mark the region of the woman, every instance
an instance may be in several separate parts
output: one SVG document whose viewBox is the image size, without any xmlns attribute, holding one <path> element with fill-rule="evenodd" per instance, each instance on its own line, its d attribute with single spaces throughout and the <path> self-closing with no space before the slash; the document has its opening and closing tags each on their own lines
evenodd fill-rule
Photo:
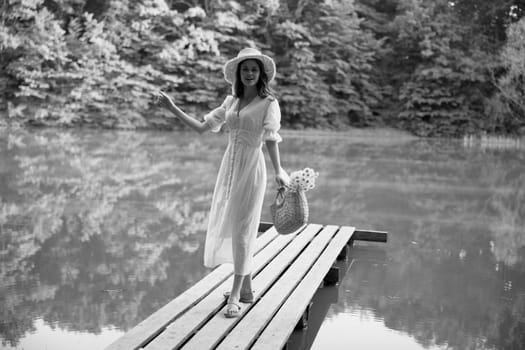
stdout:
<svg viewBox="0 0 525 350">
<path fill-rule="evenodd" d="M 275 64 L 272 59 L 253 48 L 245 48 L 234 58 L 226 62 L 223 69 L 225 80 L 232 85 L 233 95 L 226 98 L 222 105 L 205 115 L 203 123 L 189 116 L 179 109 L 167 95 L 161 92 L 159 104 L 170 111 L 187 125 L 198 132 L 211 131 L 218 132 L 224 123 L 229 131 L 229 141 L 219 171 L 214 191 L 207 230 L 204 257 L 204 266 L 213 267 L 223 263 L 234 263 L 234 278 L 231 292 L 227 294 L 228 300 L 225 317 L 237 317 L 241 309 L 239 301 L 247 303 L 253 302 L 251 266 L 266 185 L 266 169 L 262 146 L 264 140 L 275 172 L 275 179 L 279 185 L 289 185 L 289 176 L 281 166 L 278 144 L 282 139 L 278 133 L 280 126 L 280 108 L 268 85 L 275 78 Z"/>
</svg>

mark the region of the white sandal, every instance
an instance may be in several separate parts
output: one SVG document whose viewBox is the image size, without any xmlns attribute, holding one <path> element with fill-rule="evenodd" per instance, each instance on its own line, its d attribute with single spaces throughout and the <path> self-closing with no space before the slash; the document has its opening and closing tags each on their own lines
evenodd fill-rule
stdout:
<svg viewBox="0 0 525 350">
<path fill-rule="evenodd" d="M 230 302 L 226 304 L 226 309 L 224 313 L 224 314 L 226 318 L 235 318 L 240 316 L 241 306 L 238 304 L 234 302 Z"/>
</svg>

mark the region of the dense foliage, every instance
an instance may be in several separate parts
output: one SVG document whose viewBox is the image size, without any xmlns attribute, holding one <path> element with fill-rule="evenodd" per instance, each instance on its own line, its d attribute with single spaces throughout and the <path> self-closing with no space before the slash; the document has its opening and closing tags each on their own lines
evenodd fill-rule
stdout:
<svg viewBox="0 0 525 350">
<path fill-rule="evenodd" d="M 336 128 L 385 125 L 401 128 L 423 136 L 458 136 L 471 133 L 525 134 L 525 126 L 523 45 L 525 41 L 524 0 L 489 1 L 403 0 L 302 0 L 242 1 L 88 0 L 9 0 L 0 4 L 0 124 L 22 124 L 65 126 L 84 125 L 112 128 L 177 128 L 181 125 L 152 104 L 152 94 L 159 89 L 167 90 L 185 110 L 196 116 L 219 104 L 230 89 L 222 78 L 221 65 L 245 46 L 255 46 L 276 59 L 279 74 L 273 86 L 281 102 L 284 125 L 290 127 Z"/>
</svg>

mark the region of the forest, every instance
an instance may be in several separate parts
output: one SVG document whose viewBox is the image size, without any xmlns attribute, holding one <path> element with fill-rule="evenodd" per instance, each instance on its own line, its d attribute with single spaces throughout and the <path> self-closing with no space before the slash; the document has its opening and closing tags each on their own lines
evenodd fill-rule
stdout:
<svg viewBox="0 0 525 350">
<path fill-rule="evenodd" d="M 221 102 L 232 89 L 223 80 L 222 65 L 243 47 L 252 46 L 273 57 L 277 65 L 277 76 L 272 88 L 280 101 L 284 128 L 342 130 L 352 127 L 391 127 L 424 137 L 461 137 L 467 135 L 499 135 L 516 137 L 525 135 L 525 0 L 269 0 L 235 1 L 185 0 L 1 0 L 0 12 L 0 126 L 31 126 L 177 130 L 183 125 L 155 105 L 153 96 L 159 89 L 168 92 L 185 111 L 198 118 Z"/>
</svg>

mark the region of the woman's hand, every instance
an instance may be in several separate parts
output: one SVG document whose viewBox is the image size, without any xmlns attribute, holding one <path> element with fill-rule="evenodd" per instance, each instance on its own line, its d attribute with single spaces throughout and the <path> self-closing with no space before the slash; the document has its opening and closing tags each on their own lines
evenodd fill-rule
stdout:
<svg viewBox="0 0 525 350">
<path fill-rule="evenodd" d="M 275 179 L 276 181 L 279 186 L 289 186 L 290 182 L 290 180 L 289 176 L 286 171 L 282 168 L 278 168 L 280 169 L 276 172 Z"/>
<path fill-rule="evenodd" d="M 168 95 L 161 91 L 159 91 L 158 95 L 158 99 L 157 103 L 159 106 L 171 111 L 175 109 L 175 105 L 173 101 Z"/>
</svg>

